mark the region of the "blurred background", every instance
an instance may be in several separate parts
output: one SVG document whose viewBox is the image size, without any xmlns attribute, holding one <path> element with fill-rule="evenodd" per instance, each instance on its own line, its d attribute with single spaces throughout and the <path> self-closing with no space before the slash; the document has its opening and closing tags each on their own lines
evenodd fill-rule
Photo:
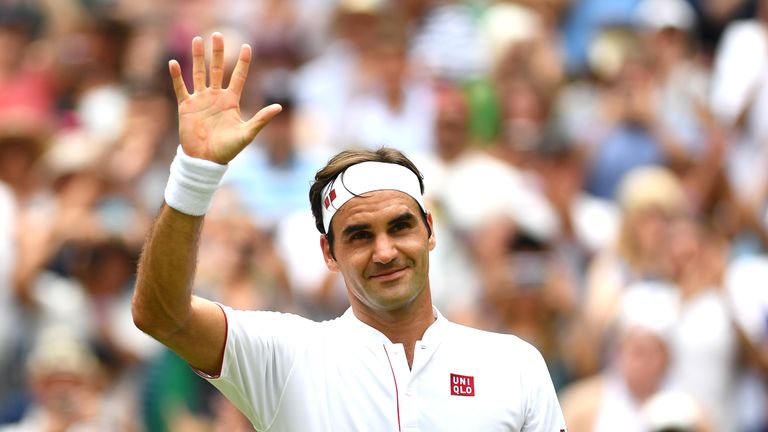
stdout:
<svg viewBox="0 0 768 432">
<path fill-rule="evenodd" d="M 0 431 L 251 431 L 246 420 L 180 359 L 133 327 L 129 305 L 141 244 L 158 209 L 177 141 L 176 107 L 166 62 L 175 57 L 189 76 L 191 37 L 221 31 L 225 37 L 230 71 L 240 43 L 252 44 L 254 60 L 242 102 L 244 118 L 275 101 L 285 109 L 232 164 L 204 226 L 195 292 L 242 309 L 270 309 L 298 313 L 320 320 L 335 317 L 348 307 L 342 281 L 325 270 L 306 195 L 313 175 L 332 154 L 346 148 L 393 146 L 406 152 L 424 172 L 428 204 L 434 213 L 438 246 L 431 256 L 431 285 L 436 306 L 450 319 L 489 330 L 513 333 L 534 344 L 545 356 L 571 431 L 767 431 L 768 423 L 768 0 L 169 0 L 0 0 Z"/>
</svg>

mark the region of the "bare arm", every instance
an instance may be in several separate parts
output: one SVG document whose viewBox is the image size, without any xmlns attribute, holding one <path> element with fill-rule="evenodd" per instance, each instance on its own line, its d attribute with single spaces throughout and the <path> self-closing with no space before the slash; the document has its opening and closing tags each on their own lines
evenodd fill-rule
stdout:
<svg viewBox="0 0 768 432">
<path fill-rule="evenodd" d="M 226 323 L 224 314 L 218 306 L 209 301 L 192 295 L 192 291 L 199 239 L 203 217 L 186 215 L 166 205 L 161 210 L 147 239 L 141 256 L 132 310 L 134 321 L 139 328 L 171 348 L 192 366 L 209 374 L 219 373 L 226 336 Z M 264 108 L 251 119 L 244 121 L 240 118 L 239 102 L 251 57 L 251 50 L 246 44 L 241 48 L 238 61 L 227 89 L 222 89 L 224 41 L 219 33 L 212 37 L 213 53 L 210 66 L 210 86 L 206 86 L 206 73 L 203 42 L 198 36 L 192 42 L 194 93 L 190 95 L 182 78 L 179 63 L 170 61 L 169 68 L 179 106 L 179 128 L 181 145 L 187 155 L 223 164 L 228 163 L 248 144 L 268 121 L 281 110 L 275 105 Z"/>
</svg>

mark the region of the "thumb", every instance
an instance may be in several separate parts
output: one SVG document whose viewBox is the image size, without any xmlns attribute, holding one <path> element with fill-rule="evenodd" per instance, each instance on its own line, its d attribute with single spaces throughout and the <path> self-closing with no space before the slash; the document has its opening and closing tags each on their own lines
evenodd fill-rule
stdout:
<svg viewBox="0 0 768 432">
<path fill-rule="evenodd" d="M 278 104 L 273 104 L 263 108 L 245 123 L 246 128 L 252 140 L 266 124 L 275 116 L 282 111 L 282 107 Z"/>
</svg>

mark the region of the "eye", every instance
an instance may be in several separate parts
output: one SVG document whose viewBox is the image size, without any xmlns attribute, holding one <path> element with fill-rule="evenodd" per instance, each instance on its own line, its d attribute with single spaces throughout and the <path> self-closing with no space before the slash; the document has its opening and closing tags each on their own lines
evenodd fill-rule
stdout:
<svg viewBox="0 0 768 432">
<path fill-rule="evenodd" d="M 391 231 L 394 232 L 402 231 L 408 229 L 412 226 L 410 222 L 403 221 L 397 223 L 392 226 Z"/>
<path fill-rule="evenodd" d="M 362 240 L 367 239 L 371 237 L 371 234 L 367 231 L 358 231 L 354 233 L 349 237 L 349 241 Z"/>
</svg>

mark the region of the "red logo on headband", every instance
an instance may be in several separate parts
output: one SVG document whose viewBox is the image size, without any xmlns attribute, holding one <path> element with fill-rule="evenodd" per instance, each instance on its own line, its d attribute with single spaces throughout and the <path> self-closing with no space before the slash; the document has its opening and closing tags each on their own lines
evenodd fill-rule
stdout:
<svg viewBox="0 0 768 432">
<path fill-rule="evenodd" d="M 324 203 L 326 209 L 328 209 L 333 201 L 335 200 L 336 196 L 336 194 L 335 189 L 332 189 L 327 197 L 325 198 Z"/>
</svg>

